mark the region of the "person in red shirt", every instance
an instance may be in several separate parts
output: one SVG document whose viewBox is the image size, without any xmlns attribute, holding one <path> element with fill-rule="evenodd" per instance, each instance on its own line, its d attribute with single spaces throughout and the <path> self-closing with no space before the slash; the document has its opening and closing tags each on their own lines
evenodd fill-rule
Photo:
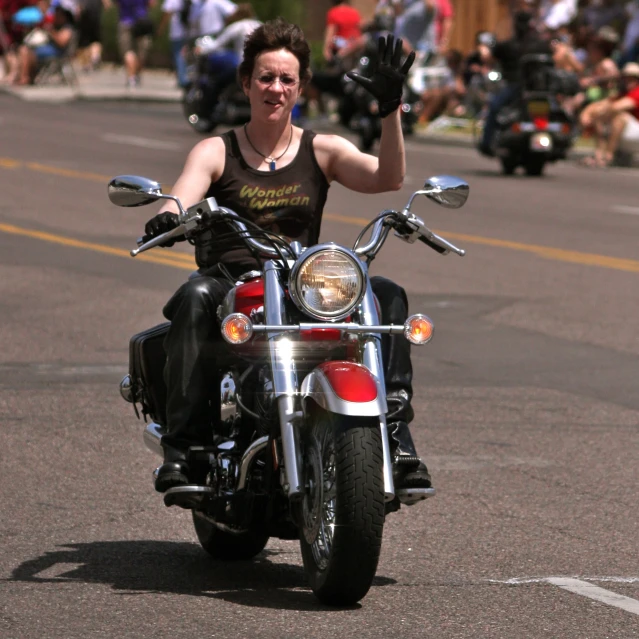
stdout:
<svg viewBox="0 0 639 639">
<path fill-rule="evenodd" d="M 622 97 L 610 97 L 593 104 L 590 109 L 584 111 L 581 116 L 581 123 L 583 127 L 590 127 L 594 126 L 599 129 L 604 128 L 596 125 L 609 124 L 609 134 L 607 139 L 598 140 L 597 151 L 591 160 L 585 164 L 592 167 L 607 167 L 612 163 L 615 153 L 619 150 L 634 152 L 639 152 L 639 63 L 629 62 L 622 69 L 621 76 L 624 87 L 624 93 Z"/>
<path fill-rule="evenodd" d="M 438 52 L 442 55 L 446 54 L 449 49 L 450 34 L 453 26 L 454 11 L 450 0 L 436 0 L 437 11 L 435 19 L 436 41 Z"/>
<path fill-rule="evenodd" d="M 348 0 L 334 0 L 334 6 L 327 12 L 323 54 L 327 62 L 331 62 L 336 54 L 351 41 L 361 37 L 361 25 L 362 19 L 360 14 L 354 7 L 350 6 Z"/>
</svg>

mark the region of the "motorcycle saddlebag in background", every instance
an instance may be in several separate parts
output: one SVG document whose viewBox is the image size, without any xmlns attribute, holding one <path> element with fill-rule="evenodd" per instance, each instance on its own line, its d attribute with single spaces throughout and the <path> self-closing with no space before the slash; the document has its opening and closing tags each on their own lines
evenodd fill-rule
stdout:
<svg viewBox="0 0 639 639">
<path fill-rule="evenodd" d="M 166 387 L 163 375 L 166 358 L 163 343 L 171 322 L 165 322 L 134 335 L 130 340 L 129 349 L 129 373 L 131 378 L 134 402 L 140 403 L 145 420 L 149 416 L 157 423 L 164 425 L 166 413 Z"/>
</svg>

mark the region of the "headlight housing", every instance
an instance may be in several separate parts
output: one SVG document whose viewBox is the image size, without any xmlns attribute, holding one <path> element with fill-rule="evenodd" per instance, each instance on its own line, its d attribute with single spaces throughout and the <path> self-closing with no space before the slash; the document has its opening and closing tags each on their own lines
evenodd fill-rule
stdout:
<svg viewBox="0 0 639 639">
<path fill-rule="evenodd" d="M 365 292 L 366 277 L 362 264 L 354 253 L 334 244 L 323 244 L 307 249 L 293 267 L 289 281 L 289 292 L 297 307 L 303 312 L 313 318 L 337 321 L 347 317 L 360 302 Z"/>
</svg>

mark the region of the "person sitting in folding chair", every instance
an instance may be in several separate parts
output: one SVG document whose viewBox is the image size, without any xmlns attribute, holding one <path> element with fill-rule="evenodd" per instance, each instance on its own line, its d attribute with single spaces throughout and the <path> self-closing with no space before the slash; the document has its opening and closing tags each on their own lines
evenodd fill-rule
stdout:
<svg viewBox="0 0 639 639">
<path fill-rule="evenodd" d="M 18 51 L 19 74 L 15 84 L 22 85 L 33 84 L 37 73 L 41 67 L 51 61 L 62 59 L 77 38 L 75 27 L 75 16 L 76 6 L 74 0 L 56 0 L 52 3 L 53 19 L 26 35 Z"/>
</svg>

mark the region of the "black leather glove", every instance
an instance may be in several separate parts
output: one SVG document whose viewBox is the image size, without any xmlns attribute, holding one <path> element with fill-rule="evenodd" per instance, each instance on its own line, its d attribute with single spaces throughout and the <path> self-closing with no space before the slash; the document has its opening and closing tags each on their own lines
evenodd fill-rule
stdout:
<svg viewBox="0 0 639 639">
<path fill-rule="evenodd" d="M 398 38 L 396 43 L 394 37 L 391 33 L 386 40 L 382 37 L 379 38 L 379 51 L 377 67 L 371 77 L 367 78 L 354 72 L 348 72 L 347 76 L 362 86 L 376 98 L 379 104 L 379 114 L 382 119 L 396 110 L 401 104 L 403 85 L 409 70 L 415 58 L 415 52 L 411 51 L 400 69 L 403 40 Z"/>
<path fill-rule="evenodd" d="M 143 238 L 145 242 L 171 230 L 179 226 L 179 217 L 177 214 L 170 212 L 162 212 L 150 219 L 145 226 L 145 237 Z M 168 240 L 161 245 L 164 247 L 172 247 L 176 242 L 186 238 L 182 237 Z"/>
</svg>

